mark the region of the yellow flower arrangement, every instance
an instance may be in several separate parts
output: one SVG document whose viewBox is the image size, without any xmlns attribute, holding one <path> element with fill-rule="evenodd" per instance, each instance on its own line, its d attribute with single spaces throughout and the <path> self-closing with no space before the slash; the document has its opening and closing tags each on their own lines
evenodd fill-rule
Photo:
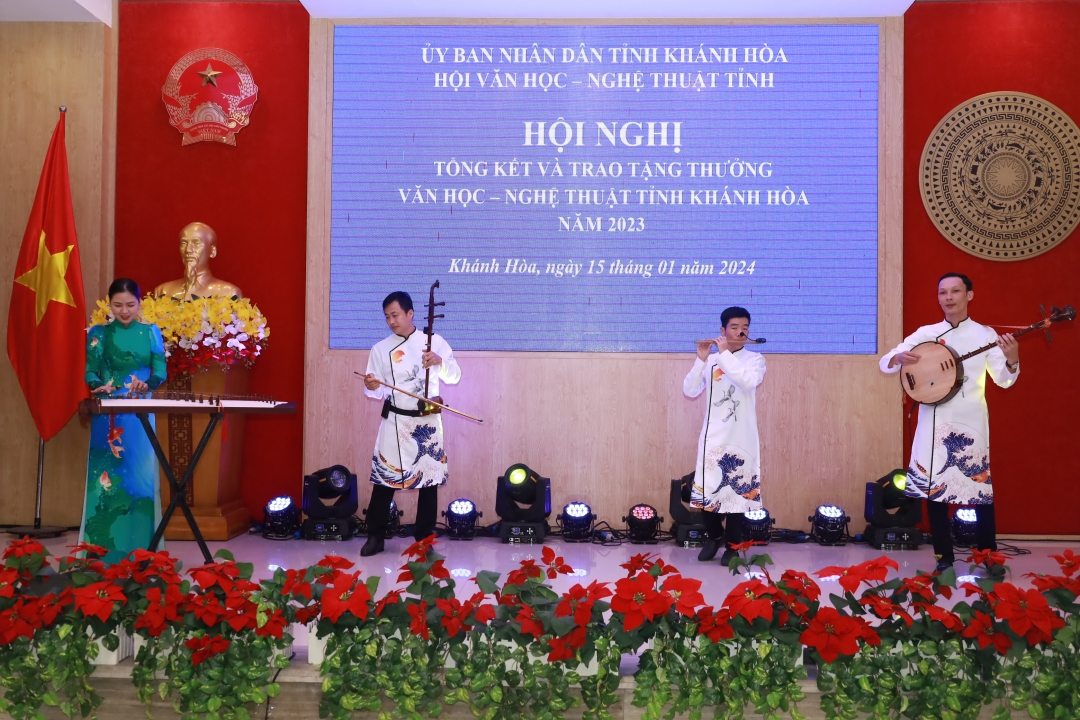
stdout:
<svg viewBox="0 0 1080 720">
<path fill-rule="evenodd" d="M 248 299 L 217 297 L 200 298 L 184 301 L 172 298 L 159 298 L 148 296 L 141 301 L 139 321 L 158 326 L 161 331 L 168 360 L 170 376 L 193 373 L 208 368 L 212 362 L 227 367 L 240 363 L 249 368 L 267 345 L 270 334 L 266 319 L 258 308 Z M 106 300 L 98 300 L 96 308 L 91 316 L 91 325 L 105 325 L 114 319 Z"/>
</svg>

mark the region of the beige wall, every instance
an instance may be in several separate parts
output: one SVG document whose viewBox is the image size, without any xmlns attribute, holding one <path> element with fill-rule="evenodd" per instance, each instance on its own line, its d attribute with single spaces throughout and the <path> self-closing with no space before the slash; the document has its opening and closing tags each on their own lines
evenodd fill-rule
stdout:
<svg viewBox="0 0 1080 720">
<path fill-rule="evenodd" d="M 462 384 L 444 390 L 448 402 L 486 419 L 483 425 L 444 414 L 452 479 L 440 498 L 444 506 L 456 496 L 471 497 L 485 510 L 484 523 L 494 522 L 494 480 L 513 462 L 524 462 L 553 480 L 553 516 L 571 499 L 584 499 L 601 518 L 617 526 L 632 503 L 649 501 L 668 517 L 669 480 L 692 470 L 705 400 L 684 398 L 680 383 L 692 363 L 693 354 L 507 353 L 461 352 Z M 764 503 L 783 527 L 807 527 L 806 517 L 821 502 L 839 503 L 856 519 L 851 531 L 861 531 L 862 486 L 902 463 L 902 405 L 898 385 L 877 370 L 877 357 L 768 355 L 768 375 L 759 393 Z M 333 22 L 312 19 L 309 124 L 309 202 L 304 471 L 342 462 L 366 479 L 379 420 L 379 404 L 363 397 L 362 384 L 351 374 L 366 367 L 367 352 L 328 350 L 330 183 Z M 902 338 L 902 221 L 903 19 L 881 20 L 880 204 L 879 227 L 879 348 L 889 348 Z M 401 493 L 399 502 L 411 522 L 415 506 L 415 493 Z M 364 483 L 360 500 L 365 505 L 370 492 Z"/>
<path fill-rule="evenodd" d="M 58 106 L 67 105 L 66 137 L 76 226 L 78 234 L 86 298 L 100 298 L 109 283 L 113 264 L 113 197 L 116 69 L 116 23 L 112 29 L 100 23 L 5 23 L 0 23 L 0 157 L 0 323 L 6 324 L 14 267 L 51 134 L 58 119 Z M 0 524 L 33 522 L 38 436 L 5 350 L 0 367 Z M 80 524 L 89 433 L 74 420 L 46 445 L 43 514 L 45 524 L 74 525 Z"/>
</svg>

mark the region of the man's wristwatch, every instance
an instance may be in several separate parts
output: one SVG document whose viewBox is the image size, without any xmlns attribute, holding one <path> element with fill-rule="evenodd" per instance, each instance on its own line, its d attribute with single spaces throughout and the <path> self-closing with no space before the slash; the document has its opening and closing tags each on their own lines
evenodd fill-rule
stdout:
<svg viewBox="0 0 1080 720">
<path fill-rule="evenodd" d="M 1012 364 L 1007 361 L 1006 364 L 1007 370 L 1011 373 L 1016 373 L 1019 368 L 1019 360 L 1014 364 Z"/>
</svg>

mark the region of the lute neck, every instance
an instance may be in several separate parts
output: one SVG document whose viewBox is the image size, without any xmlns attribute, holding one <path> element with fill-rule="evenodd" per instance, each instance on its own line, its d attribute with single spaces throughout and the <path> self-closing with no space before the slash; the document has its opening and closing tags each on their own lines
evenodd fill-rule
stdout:
<svg viewBox="0 0 1080 720">
<path fill-rule="evenodd" d="M 997 346 L 997 341 L 988 344 L 961 356 L 958 361 L 961 362 L 976 356 Z M 1045 321 L 1040 321 L 1022 329 L 1010 334 L 1012 337 L 1017 338 L 1027 333 L 1043 328 L 1046 325 Z"/>
</svg>

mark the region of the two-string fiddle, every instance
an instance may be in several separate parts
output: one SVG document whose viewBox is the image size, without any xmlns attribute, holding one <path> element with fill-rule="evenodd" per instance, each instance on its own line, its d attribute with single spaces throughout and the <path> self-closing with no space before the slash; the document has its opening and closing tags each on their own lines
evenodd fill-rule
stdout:
<svg viewBox="0 0 1080 720">
<path fill-rule="evenodd" d="M 427 336 L 427 342 L 425 354 L 432 352 L 432 340 L 434 332 L 434 320 L 445 317 L 443 314 L 436 314 L 436 307 L 445 306 L 445 302 L 435 302 L 435 289 L 440 287 L 440 283 L 437 279 L 432 285 L 429 292 L 429 300 L 427 305 L 428 311 L 427 324 L 424 331 Z M 429 398 L 443 407 L 441 396 L 430 398 L 430 366 L 425 368 L 425 374 L 424 397 Z M 421 405 L 426 405 L 425 401 L 421 400 Z M 421 411 L 429 409 L 422 406 Z"/>
</svg>

